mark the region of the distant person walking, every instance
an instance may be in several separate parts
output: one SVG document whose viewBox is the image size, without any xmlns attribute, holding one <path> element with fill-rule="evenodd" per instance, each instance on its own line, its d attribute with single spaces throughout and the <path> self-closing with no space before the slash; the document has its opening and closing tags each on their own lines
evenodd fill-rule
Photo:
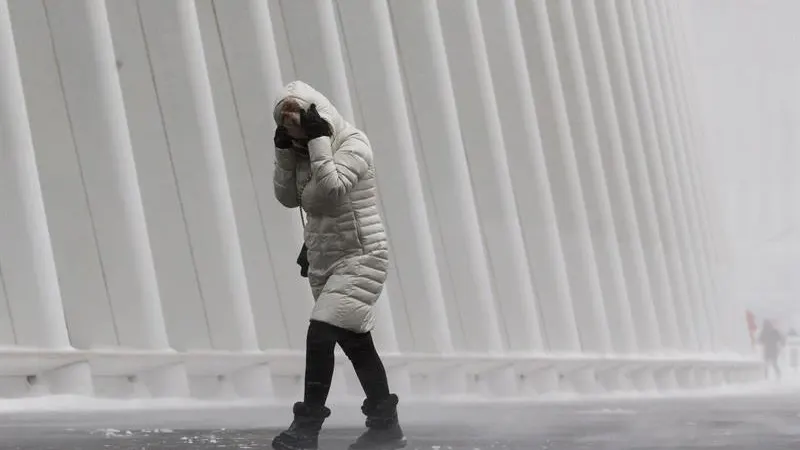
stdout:
<svg viewBox="0 0 800 450">
<path fill-rule="evenodd" d="M 777 378 L 781 379 L 781 372 L 778 361 L 779 354 L 782 346 L 785 345 L 786 338 L 769 320 L 765 320 L 758 339 L 763 348 L 763 356 L 765 363 L 765 376 L 769 378 L 769 368 L 773 366 Z"/>
</svg>

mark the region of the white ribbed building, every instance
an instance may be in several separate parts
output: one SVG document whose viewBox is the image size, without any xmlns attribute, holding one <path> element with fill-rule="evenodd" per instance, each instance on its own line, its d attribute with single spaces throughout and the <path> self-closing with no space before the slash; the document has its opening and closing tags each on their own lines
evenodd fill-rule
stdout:
<svg viewBox="0 0 800 450">
<path fill-rule="evenodd" d="M 441 395 L 532 396 L 555 391 L 599 392 L 688 389 L 760 378 L 762 369 L 750 348 L 741 307 L 719 297 L 720 226 L 711 210 L 701 118 L 692 94 L 694 81 L 680 2 L 672 0 L 59 0 L 0 0 L 0 143 L 2 152 L 0 242 L 0 397 L 69 393 L 108 397 L 223 396 L 298 398 L 302 384 L 304 338 L 313 298 L 294 261 L 303 239 L 299 213 L 279 206 L 272 193 L 274 93 L 286 82 L 301 78 L 327 95 L 373 142 L 383 211 L 392 244 L 392 265 L 375 332 L 395 389 L 407 397 Z M 334 396 L 362 396 L 344 357 Z"/>
</svg>

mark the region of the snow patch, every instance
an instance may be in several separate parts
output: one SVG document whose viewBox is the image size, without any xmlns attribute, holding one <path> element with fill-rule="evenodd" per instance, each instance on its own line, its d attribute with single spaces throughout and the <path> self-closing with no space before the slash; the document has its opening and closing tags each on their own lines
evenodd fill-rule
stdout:
<svg viewBox="0 0 800 450">
<path fill-rule="evenodd" d="M 41 421 L 45 423 L 94 428 L 110 437 L 124 438 L 127 434 L 117 428 L 130 428 L 135 434 L 172 433 L 174 429 L 237 427 L 283 427 L 291 420 L 290 402 L 286 400 L 265 399 L 205 400 L 186 398 L 146 399 L 114 399 L 61 395 L 54 396 L 8 399 L 0 399 L 0 419 Z M 486 423 L 485 415 L 488 410 L 497 422 L 512 420 L 518 408 L 558 404 L 573 404 L 582 405 L 583 414 L 629 415 L 635 413 L 637 402 L 652 400 L 666 401 L 699 398 L 778 396 L 799 392 L 800 383 L 787 381 L 780 383 L 756 383 L 750 386 L 734 386 L 686 391 L 609 393 L 598 395 L 581 395 L 574 393 L 550 393 L 537 396 L 522 396 L 507 398 L 493 398 L 467 395 L 447 398 L 435 397 L 422 398 L 404 397 L 400 406 L 405 422 L 431 425 L 443 422 Z M 361 398 L 335 398 L 329 405 L 338 412 L 331 417 L 329 425 L 333 427 L 362 426 L 363 418 L 360 412 Z M 214 437 L 185 436 L 194 443 L 209 442 Z"/>
<path fill-rule="evenodd" d="M 213 401 L 184 398 L 144 399 L 108 399 L 69 395 L 53 395 L 49 396 L 8 399 L 0 399 L 0 414 L 31 412 L 52 412 L 71 411 L 78 412 L 89 411 L 93 412 L 110 411 L 118 411 L 194 409 L 202 409 L 220 407 L 224 408 L 252 404 L 252 400 Z"/>
<path fill-rule="evenodd" d="M 604 414 L 617 415 L 627 415 L 636 414 L 636 411 L 627 409 L 616 408 L 616 409 L 605 408 L 598 410 L 592 410 L 578 411 L 579 414 L 599 414 L 606 415 Z"/>
</svg>

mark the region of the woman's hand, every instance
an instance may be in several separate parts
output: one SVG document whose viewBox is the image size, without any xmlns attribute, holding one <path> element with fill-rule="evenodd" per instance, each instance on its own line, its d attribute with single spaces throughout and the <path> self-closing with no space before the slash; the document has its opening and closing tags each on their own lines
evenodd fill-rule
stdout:
<svg viewBox="0 0 800 450">
<path fill-rule="evenodd" d="M 274 144 L 276 148 L 283 149 L 289 149 L 293 147 L 293 141 L 287 130 L 284 126 L 280 125 L 276 128 L 274 139 Z"/>
<path fill-rule="evenodd" d="M 307 111 L 301 111 L 300 115 L 301 125 L 306 134 L 308 139 L 312 140 L 323 136 L 332 137 L 332 129 L 330 124 L 323 118 L 319 114 L 315 104 L 312 104 Z"/>
</svg>

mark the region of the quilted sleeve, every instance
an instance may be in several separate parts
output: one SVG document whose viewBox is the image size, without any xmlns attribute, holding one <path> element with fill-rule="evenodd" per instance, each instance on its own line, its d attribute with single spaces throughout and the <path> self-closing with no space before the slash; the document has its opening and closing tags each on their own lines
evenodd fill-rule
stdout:
<svg viewBox="0 0 800 450">
<path fill-rule="evenodd" d="M 311 169 L 319 190 L 328 198 L 335 201 L 347 195 L 359 181 L 364 178 L 370 169 L 372 161 L 372 154 L 369 144 L 362 139 L 356 137 L 346 138 L 334 154 L 332 150 L 330 138 L 323 136 L 310 141 L 308 145 L 311 162 Z"/>
<path fill-rule="evenodd" d="M 276 199 L 284 206 L 288 208 L 294 208 L 299 206 L 298 199 L 296 181 L 296 162 L 293 150 L 276 148 L 275 151 L 275 159 L 273 179 L 274 190 Z"/>
</svg>

